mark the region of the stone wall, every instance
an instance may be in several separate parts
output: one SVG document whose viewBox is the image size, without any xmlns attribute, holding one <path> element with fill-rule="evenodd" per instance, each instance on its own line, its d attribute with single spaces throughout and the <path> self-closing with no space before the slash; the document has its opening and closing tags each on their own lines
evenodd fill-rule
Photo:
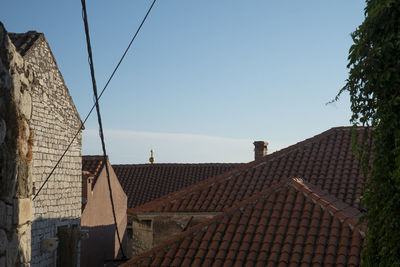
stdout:
<svg viewBox="0 0 400 267">
<path fill-rule="evenodd" d="M 33 188 L 34 194 L 40 187 L 80 127 L 81 122 L 68 90 L 65 85 L 49 46 L 42 34 L 32 48 L 24 55 L 24 59 L 34 74 L 34 79 L 32 87 L 32 116 L 31 125 L 34 133 L 33 148 Z M 32 266 L 53 266 L 56 261 L 56 252 L 43 252 L 40 248 L 40 239 L 57 237 L 57 228 L 66 225 L 71 226 L 75 225 L 80 226 L 81 206 L 81 181 L 82 177 L 81 170 L 81 133 L 72 145 L 48 182 L 33 203 L 32 246 Z"/>
<path fill-rule="evenodd" d="M 33 79 L 33 75 L 11 42 L 2 24 L 0 22 L 0 190 L 0 266 L 28 266 L 31 259 L 30 243 L 31 239 L 32 205 L 31 197 L 32 191 L 32 150 L 33 136 L 31 115 L 32 109 L 32 92 L 31 83 Z"/>
<path fill-rule="evenodd" d="M 130 256 L 133 257 L 156 246 L 191 227 L 214 217 L 217 213 L 213 212 L 195 213 L 183 213 L 145 213 L 134 216 L 130 216 L 130 220 L 132 220 L 132 237 L 130 237 L 132 246 L 132 250 Z"/>
<path fill-rule="evenodd" d="M 150 250 L 153 246 L 153 235 L 152 220 L 139 220 L 136 219 L 132 220 L 132 237 L 130 237 L 129 244 L 133 245 L 132 246 L 131 251 L 128 255 L 133 258 L 134 257 L 145 251 Z"/>
</svg>

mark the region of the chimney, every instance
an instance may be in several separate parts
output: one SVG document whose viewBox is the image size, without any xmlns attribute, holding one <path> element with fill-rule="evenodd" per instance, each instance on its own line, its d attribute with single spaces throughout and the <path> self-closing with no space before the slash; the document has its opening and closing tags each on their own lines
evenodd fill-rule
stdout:
<svg viewBox="0 0 400 267">
<path fill-rule="evenodd" d="M 268 142 L 264 141 L 256 141 L 252 144 L 254 144 L 255 160 L 259 160 L 260 159 L 266 155 L 267 155 L 267 150 Z"/>
<path fill-rule="evenodd" d="M 86 171 L 82 171 L 82 208 L 82 213 L 84 209 L 89 200 L 92 196 L 92 185 L 94 178 L 94 177 L 90 172 Z"/>
</svg>

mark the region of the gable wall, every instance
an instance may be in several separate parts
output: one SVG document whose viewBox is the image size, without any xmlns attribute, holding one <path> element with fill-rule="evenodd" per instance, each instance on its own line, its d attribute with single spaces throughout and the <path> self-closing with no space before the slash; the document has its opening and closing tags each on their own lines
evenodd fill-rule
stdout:
<svg viewBox="0 0 400 267">
<path fill-rule="evenodd" d="M 168 240 L 174 236 L 181 233 L 187 229 L 212 218 L 219 213 L 213 212 L 196 212 L 198 213 L 184 212 L 170 213 L 166 212 L 164 213 L 142 213 L 139 215 L 131 216 L 132 226 L 132 233 L 128 240 L 130 247 L 129 257 L 134 257 Z"/>
<path fill-rule="evenodd" d="M 82 214 L 81 224 L 82 228 L 89 231 L 89 238 L 82 242 L 82 253 L 81 258 L 82 266 L 102 266 L 104 261 L 113 259 L 122 258 L 119 254 L 120 248 L 117 234 L 115 228 L 108 186 L 106 171 L 104 166 L 91 192 L 88 192 L 88 201 Z M 117 177 L 111 165 L 107 163 L 109 168 L 111 185 L 118 229 L 123 246 L 124 246 L 125 234 L 127 223 L 127 197 L 121 186 Z M 127 249 L 123 247 L 125 254 Z"/>
<path fill-rule="evenodd" d="M 33 152 L 33 194 L 38 190 L 72 139 L 80 125 L 80 121 L 73 103 L 47 43 L 42 36 L 24 57 L 34 73 L 32 104 L 32 125 L 34 137 Z M 81 135 L 80 133 L 48 182 L 33 203 L 32 246 L 32 266 L 49 266 L 54 264 L 56 259 L 56 252 L 40 252 L 40 239 L 45 238 L 53 238 L 57 236 L 57 227 L 61 225 L 80 225 L 81 205 Z"/>
</svg>

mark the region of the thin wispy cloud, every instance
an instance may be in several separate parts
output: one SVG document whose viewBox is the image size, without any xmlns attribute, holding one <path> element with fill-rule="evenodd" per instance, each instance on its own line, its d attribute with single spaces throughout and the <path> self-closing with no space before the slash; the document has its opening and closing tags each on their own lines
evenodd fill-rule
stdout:
<svg viewBox="0 0 400 267">
<path fill-rule="evenodd" d="M 124 130 L 109 130 L 105 132 L 105 139 L 109 156 L 112 163 L 147 163 L 150 156 L 150 150 L 154 148 L 156 162 L 161 163 L 170 163 L 174 162 L 185 163 L 210 162 L 248 162 L 253 160 L 253 140 L 247 139 L 240 139 L 210 136 L 192 134 L 144 132 Z M 89 129 L 84 131 L 83 138 L 83 154 L 101 154 L 100 143 L 97 130 Z M 277 150 L 280 147 L 275 146 L 269 147 L 269 151 Z"/>
</svg>

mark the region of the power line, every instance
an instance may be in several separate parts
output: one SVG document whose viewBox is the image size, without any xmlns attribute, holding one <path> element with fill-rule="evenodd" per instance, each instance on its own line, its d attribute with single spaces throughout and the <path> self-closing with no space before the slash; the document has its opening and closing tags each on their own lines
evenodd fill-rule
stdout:
<svg viewBox="0 0 400 267">
<path fill-rule="evenodd" d="M 103 153 L 103 159 L 106 172 L 110 199 L 114 221 L 116 231 L 119 244 L 123 259 L 126 258 L 122 245 L 115 212 L 115 208 L 113 198 L 108 165 L 107 155 L 104 137 L 100 107 L 98 102 L 99 101 L 95 101 L 98 120 L 99 128 L 99 133 L 101 141 Z M 81 0 L 83 13 L 83 19 L 84 23 L 87 46 L 92 83 L 93 91 L 96 100 L 98 99 L 97 85 L 96 82 L 94 67 L 92 52 L 90 38 L 88 22 L 85 0 Z"/>
<path fill-rule="evenodd" d="M 83 129 L 85 124 L 96 106 L 96 105 L 102 96 L 104 92 L 113 78 L 120 65 L 124 59 L 131 46 L 135 40 L 142 27 L 154 5 L 157 0 L 153 0 L 153 1 L 141 23 L 131 40 L 113 71 L 104 87 L 87 115 L 74 136 L 61 156 L 55 165 L 52 169 L 43 183 L 38 190 L 33 198 L 34 201 L 45 185 L 53 174 L 55 170 L 58 166 L 79 134 L 82 129 Z"/>
</svg>

